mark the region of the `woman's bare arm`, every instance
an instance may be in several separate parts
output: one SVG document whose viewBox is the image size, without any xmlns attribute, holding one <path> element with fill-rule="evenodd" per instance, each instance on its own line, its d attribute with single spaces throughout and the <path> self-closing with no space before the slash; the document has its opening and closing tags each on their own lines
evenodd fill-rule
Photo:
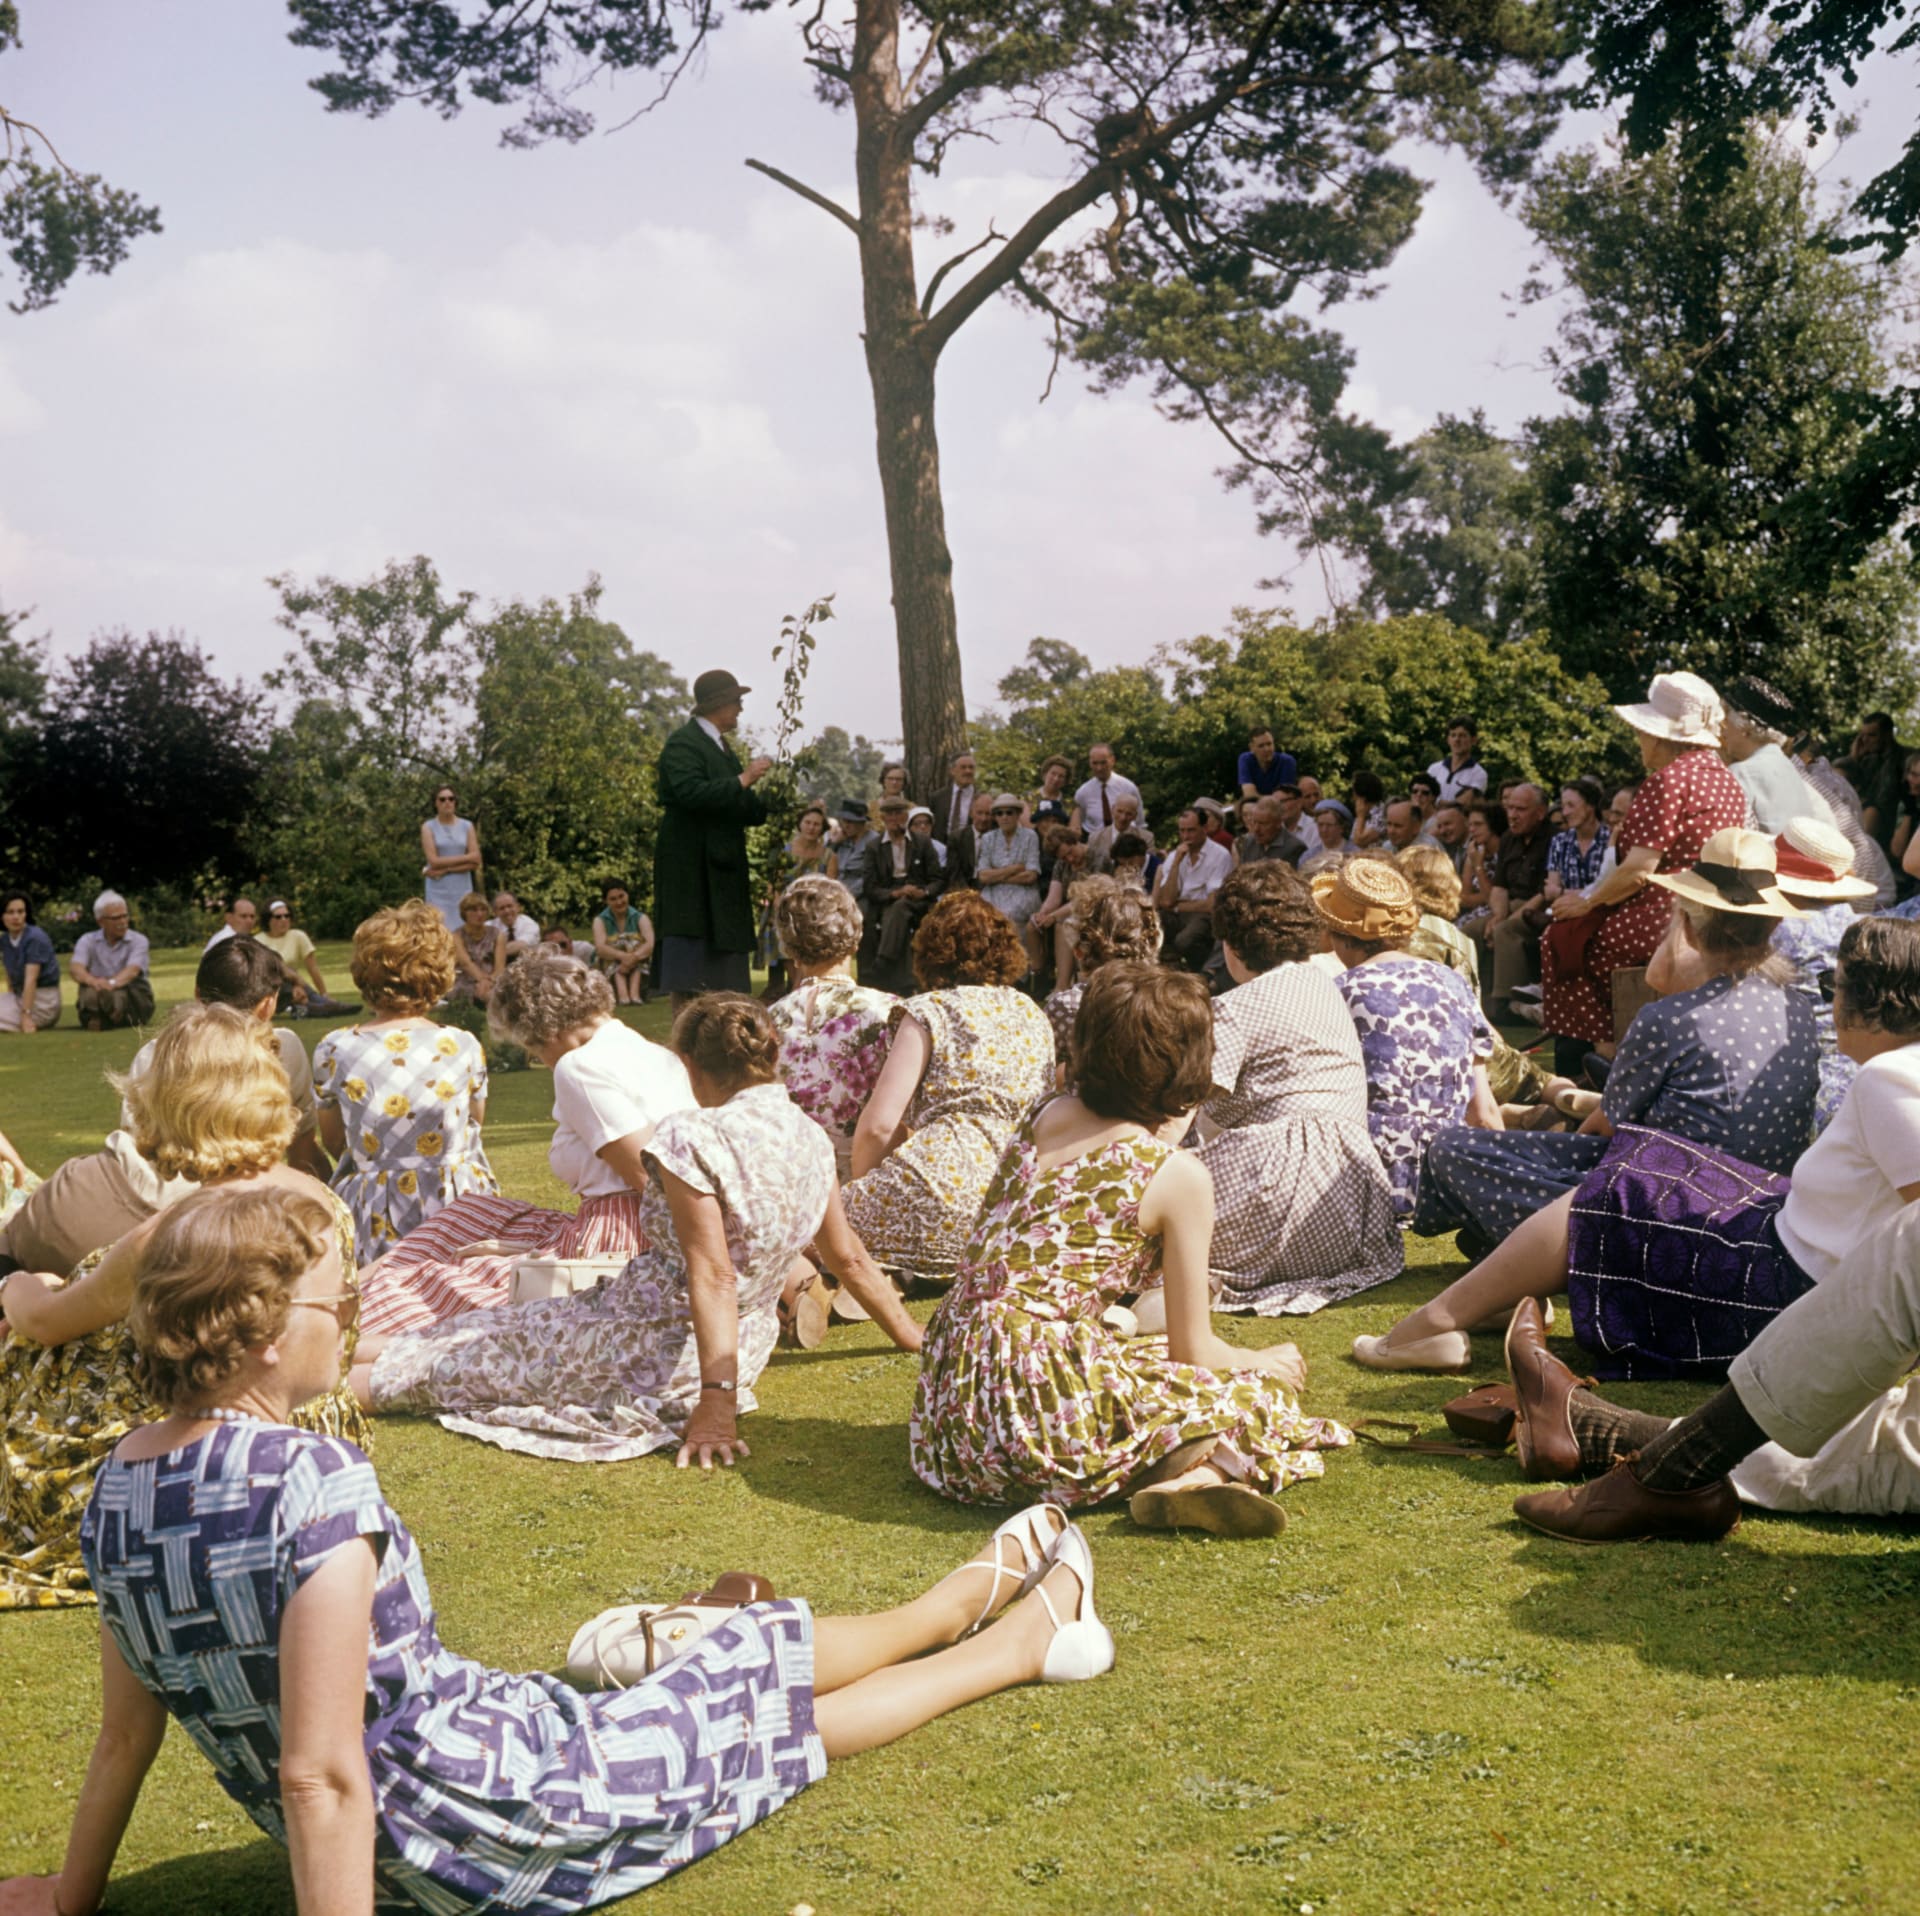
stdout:
<svg viewBox="0 0 1920 1916">
<path fill-rule="evenodd" d="M 121 1238 L 89 1274 L 63 1284 L 53 1274 L 16 1271 L 0 1287 L 0 1310 L 14 1333 L 44 1346 L 60 1345 L 122 1320 L 130 1307 L 139 1258 L 158 1219 L 148 1219 Z"/>
<path fill-rule="evenodd" d="M 921 1347 L 923 1334 L 847 1219 L 838 1189 L 833 1192 L 815 1239 L 814 1251 L 827 1270 L 841 1281 L 885 1333 L 902 1351 L 917 1352 Z"/>
<path fill-rule="evenodd" d="M 280 1633 L 279 1678 L 281 1720 L 280 1797 L 287 1830 L 296 1902 L 302 1916 L 369 1916 L 373 1908 L 374 1802 L 363 1739 L 368 1650 L 376 1567 L 371 1544 L 361 1540 L 340 1548 L 301 1586 L 287 1605 Z"/>
<path fill-rule="evenodd" d="M 852 1143 L 852 1173 L 855 1178 L 865 1175 L 898 1148 L 908 1134 L 906 1118 L 931 1058 L 931 1039 L 925 1027 L 913 1016 L 901 1016 L 894 1031 L 887 1060 L 861 1114 Z"/>
<path fill-rule="evenodd" d="M 737 1434 L 735 1390 L 705 1388 L 711 1385 L 738 1385 L 739 1286 L 726 1240 L 724 1212 L 717 1197 L 694 1188 L 662 1167 L 659 1173 L 686 1268 L 690 1311 L 702 1388 L 675 1460 L 682 1469 L 696 1457 L 702 1469 L 711 1469 L 716 1457 L 722 1465 L 731 1466 L 736 1450 L 744 1459 L 751 1451 Z"/>
</svg>

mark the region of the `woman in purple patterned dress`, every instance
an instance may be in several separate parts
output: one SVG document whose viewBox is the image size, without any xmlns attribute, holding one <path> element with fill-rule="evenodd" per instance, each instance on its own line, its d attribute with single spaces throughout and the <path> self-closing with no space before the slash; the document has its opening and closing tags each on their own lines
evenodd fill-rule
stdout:
<svg viewBox="0 0 1920 1916">
<path fill-rule="evenodd" d="M 770 1008 L 781 1041 L 779 1073 L 794 1103 L 820 1126 L 832 1143 L 840 1181 L 849 1179 L 853 1130 L 884 1064 L 891 1039 L 891 1013 L 898 1000 L 893 994 L 856 983 L 852 968 L 865 929 L 859 906 L 843 885 L 826 876 L 800 876 L 789 884 L 773 905 L 773 929 L 794 983 Z"/>
<path fill-rule="evenodd" d="M 587 1291 L 467 1314 L 419 1332 L 366 1340 L 352 1380 L 363 1402 L 373 1409 L 434 1414 L 445 1427 L 507 1448 L 561 1460 L 612 1462 L 672 1447 L 686 1430 L 710 1446 L 735 1444 L 735 1413 L 755 1408 L 752 1388 L 776 1345 L 778 1299 L 797 1259 L 812 1245 L 901 1349 L 918 1350 L 921 1333 L 844 1219 L 828 1142 L 777 1081 L 778 1039 L 766 1008 L 739 994 L 707 993 L 684 1008 L 672 1034 L 701 1108 L 667 1115 L 646 1143 L 641 1223 L 647 1245 L 621 1272 Z"/>
<path fill-rule="evenodd" d="M 102 1606 L 102 1722 L 59 1875 L 0 1882 L 0 1911 L 72 1916 L 100 1906 L 116 1849 L 171 1716 L 180 1722 L 234 1802 L 290 1855 L 295 1903 L 304 1911 L 420 1910 L 440 1916 L 507 1908 L 547 1916 L 590 1908 L 657 1883 L 781 1808 L 839 1758 L 889 1741 L 959 1705 L 1030 1680 L 1081 1681 L 1112 1668 L 1113 1641 L 1093 1610 L 1091 1558 L 1083 1534 L 1050 1511 L 1023 1512 L 965 1566 L 907 1605 L 861 1619 L 818 1618 L 798 1599 L 749 1603 L 632 1688 L 587 1696 L 548 1674 L 508 1675 L 443 1646 L 416 1547 L 353 1444 L 288 1426 L 290 1408 L 334 1378 L 357 1304 L 331 1207 L 321 1194 L 259 1189 L 193 1196 L 163 1215 L 154 1232 L 134 1322 L 147 1384 L 171 1414 L 127 1437 L 103 1469 L 85 1522 L 84 1549 Z M 963 1642 L 971 1628 L 1004 1610 L 1004 1620 Z"/>
</svg>

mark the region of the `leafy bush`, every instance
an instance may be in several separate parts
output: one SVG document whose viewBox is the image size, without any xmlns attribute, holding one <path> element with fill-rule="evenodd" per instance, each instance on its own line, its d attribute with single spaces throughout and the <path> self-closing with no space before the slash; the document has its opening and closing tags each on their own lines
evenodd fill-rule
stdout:
<svg viewBox="0 0 1920 1916">
<path fill-rule="evenodd" d="M 531 1069 L 531 1059 L 526 1050 L 516 1044 L 494 1038 L 488 1029 L 486 1008 L 473 999 L 455 999 L 442 1002 L 432 1013 L 432 1021 L 440 1026 L 465 1032 L 479 1041 L 483 1048 L 489 1072 L 505 1073 Z"/>
</svg>

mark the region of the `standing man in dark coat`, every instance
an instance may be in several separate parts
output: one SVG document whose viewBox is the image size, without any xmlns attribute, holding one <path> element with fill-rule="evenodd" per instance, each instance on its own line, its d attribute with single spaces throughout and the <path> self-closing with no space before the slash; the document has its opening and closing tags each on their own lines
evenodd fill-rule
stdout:
<svg viewBox="0 0 1920 1916">
<path fill-rule="evenodd" d="M 656 976 L 677 1010 L 694 996 L 709 990 L 748 991 L 756 935 L 747 844 L 747 829 L 766 818 L 766 802 L 752 787 L 771 769 L 772 760 L 758 756 L 743 766 L 725 737 L 737 727 L 747 691 L 728 671 L 703 672 L 695 681 L 693 716 L 666 739 L 656 769 L 663 816 L 658 830 L 654 893 L 660 951 Z"/>
</svg>

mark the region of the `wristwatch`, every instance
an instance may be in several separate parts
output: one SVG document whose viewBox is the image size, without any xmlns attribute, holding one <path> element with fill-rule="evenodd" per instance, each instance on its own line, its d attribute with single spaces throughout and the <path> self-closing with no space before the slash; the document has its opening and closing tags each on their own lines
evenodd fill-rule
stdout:
<svg viewBox="0 0 1920 1916">
<path fill-rule="evenodd" d="M 736 1383 L 731 1381 L 717 1381 L 703 1380 L 700 1387 L 702 1391 L 717 1391 L 733 1394 L 737 1389 Z"/>
</svg>

